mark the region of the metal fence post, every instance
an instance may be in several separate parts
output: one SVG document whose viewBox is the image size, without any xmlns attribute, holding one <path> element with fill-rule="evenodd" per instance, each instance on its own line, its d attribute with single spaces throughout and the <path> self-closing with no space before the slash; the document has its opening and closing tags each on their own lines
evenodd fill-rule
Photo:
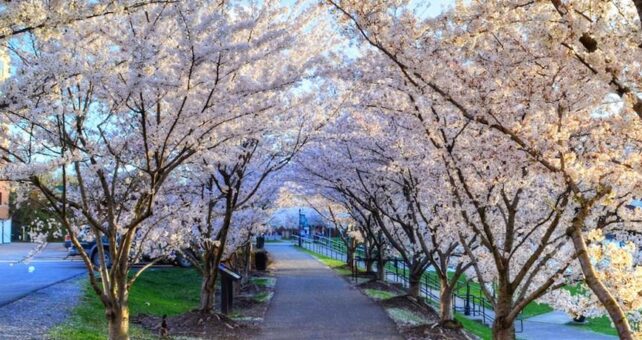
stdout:
<svg viewBox="0 0 642 340">
<path fill-rule="evenodd" d="M 398 268 L 398 259 L 396 258 L 394 259 L 395 271 L 395 278 L 398 282 L 399 279 Z"/>
</svg>

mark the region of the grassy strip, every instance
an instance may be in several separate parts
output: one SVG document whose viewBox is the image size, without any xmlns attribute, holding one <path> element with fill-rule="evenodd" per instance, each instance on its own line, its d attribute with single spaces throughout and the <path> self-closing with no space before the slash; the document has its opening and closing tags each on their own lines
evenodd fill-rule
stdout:
<svg viewBox="0 0 642 340">
<path fill-rule="evenodd" d="M 265 292 L 260 292 L 253 297 L 254 301 L 258 302 L 259 303 L 265 303 L 269 301 L 272 297 L 273 296 L 273 292 L 267 292 L 263 291 Z"/>
<path fill-rule="evenodd" d="M 544 303 L 538 303 L 534 301 L 526 305 L 526 306 L 522 311 L 521 315 L 524 319 L 554 311 L 554 309 L 548 305 Z"/>
<path fill-rule="evenodd" d="M 591 318 L 587 318 L 586 323 L 579 323 L 571 322 L 566 325 L 568 325 L 576 327 L 587 328 L 594 332 L 604 334 L 617 336 L 618 335 L 616 330 L 613 326 L 611 320 L 608 316 L 601 316 L 603 317 Z"/>
<path fill-rule="evenodd" d="M 200 277 L 194 269 L 170 268 L 157 269 L 153 268 L 143 273 L 131 290 L 129 299 L 130 313 L 132 317 L 141 314 L 161 316 L 165 314 L 170 315 L 176 315 L 184 313 L 197 307 L 199 298 L 200 284 Z M 101 340 L 107 337 L 107 322 L 104 315 L 104 307 L 87 282 L 84 287 L 84 293 L 81 303 L 74 308 L 68 320 L 52 329 L 49 334 L 52 339 L 85 340 Z M 138 339 L 156 338 L 147 331 L 134 325 L 130 325 L 130 337 Z"/>
<path fill-rule="evenodd" d="M 392 298 L 397 296 L 399 295 L 392 292 L 382 290 L 372 289 L 364 289 L 365 294 L 374 299 L 379 300 L 383 300 Z"/>
<path fill-rule="evenodd" d="M 472 320 L 463 315 L 459 313 L 455 313 L 455 319 L 461 323 L 465 330 L 479 337 L 484 340 L 488 340 L 492 339 L 492 330 L 487 326 L 476 320 Z"/>
<path fill-rule="evenodd" d="M 422 317 L 408 310 L 400 308 L 387 308 L 385 309 L 388 314 L 397 324 L 401 323 L 402 324 L 415 326 L 420 325 L 425 323 Z"/>
<path fill-rule="evenodd" d="M 343 260 L 337 260 L 324 255 L 319 254 L 305 248 L 296 248 L 301 251 L 309 254 L 313 256 L 326 265 L 341 275 L 347 276 L 352 275 L 351 271 L 345 268 L 346 264 Z"/>
<path fill-rule="evenodd" d="M 260 287 L 270 288 L 275 286 L 276 282 L 276 278 L 264 277 L 254 277 L 250 278 L 250 283 L 254 284 Z"/>
</svg>

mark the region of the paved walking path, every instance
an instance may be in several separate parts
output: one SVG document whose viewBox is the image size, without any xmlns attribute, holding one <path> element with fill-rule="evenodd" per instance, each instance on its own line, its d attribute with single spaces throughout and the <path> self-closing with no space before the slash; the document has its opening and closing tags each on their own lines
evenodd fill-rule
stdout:
<svg viewBox="0 0 642 340">
<path fill-rule="evenodd" d="M 273 259 L 277 277 L 276 292 L 263 323 L 263 329 L 257 339 L 403 339 L 397 332 L 395 324 L 389 319 L 384 310 L 354 288 L 327 267 L 309 255 L 299 251 L 290 245 L 285 244 L 268 244 L 267 249 Z"/>
<path fill-rule="evenodd" d="M 517 336 L 525 339 L 560 339 L 569 340 L 573 339 L 588 340 L 613 340 L 618 338 L 615 336 L 610 336 L 590 331 L 583 325 L 574 326 L 567 324 L 573 320 L 563 312 L 559 311 L 555 311 L 532 317 L 524 320 L 524 332 Z"/>
</svg>

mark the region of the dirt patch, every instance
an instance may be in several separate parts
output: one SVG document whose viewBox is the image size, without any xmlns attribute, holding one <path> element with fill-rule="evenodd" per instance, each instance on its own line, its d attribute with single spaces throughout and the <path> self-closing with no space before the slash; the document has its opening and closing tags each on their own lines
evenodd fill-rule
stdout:
<svg viewBox="0 0 642 340">
<path fill-rule="evenodd" d="M 443 340 L 448 340 L 471 339 L 471 337 L 467 336 L 462 332 L 458 330 L 447 329 L 441 327 L 437 324 L 430 325 L 407 326 L 400 329 L 403 335 L 408 339 L 420 339 Z"/>
<path fill-rule="evenodd" d="M 253 275 L 247 284 L 243 286 L 238 294 L 234 296 L 232 311 L 227 316 L 219 314 L 203 314 L 197 311 L 193 311 L 183 314 L 165 318 L 169 337 L 196 337 L 204 339 L 246 339 L 258 334 L 262 322 L 274 292 L 275 279 L 267 273 L 261 272 Z M 140 315 L 132 318 L 133 323 L 139 324 L 153 333 L 160 335 L 163 321 L 160 316 Z M 216 299 L 220 299 L 220 294 Z M 217 303 L 217 308 L 221 307 Z"/>
</svg>

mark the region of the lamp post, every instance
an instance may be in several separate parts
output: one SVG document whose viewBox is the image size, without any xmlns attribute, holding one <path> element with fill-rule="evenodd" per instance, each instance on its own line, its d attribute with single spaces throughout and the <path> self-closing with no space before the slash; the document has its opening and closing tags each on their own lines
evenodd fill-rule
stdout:
<svg viewBox="0 0 642 340">
<path fill-rule="evenodd" d="M 299 234 L 298 243 L 299 247 L 302 247 L 302 228 L 301 213 L 301 209 L 299 209 L 298 214 L 299 212 L 298 219 L 299 220 L 298 223 Z"/>
</svg>

